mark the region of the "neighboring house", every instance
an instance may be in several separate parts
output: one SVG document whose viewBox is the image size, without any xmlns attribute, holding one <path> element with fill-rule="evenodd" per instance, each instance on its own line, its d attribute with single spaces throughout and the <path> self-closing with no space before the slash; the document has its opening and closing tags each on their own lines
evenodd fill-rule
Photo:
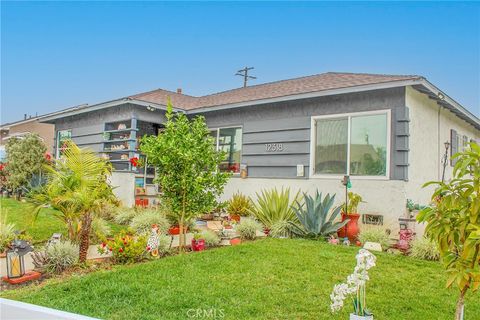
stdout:
<svg viewBox="0 0 480 320">
<path fill-rule="evenodd" d="M 234 175 L 226 187 L 223 198 L 227 199 L 237 191 L 253 196 L 263 188 L 288 187 L 293 191 L 337 193 L 337 203 L 344 202 L 344 188 L 340 182 L 344 175 L 350 175 L 354 192 L 361 194 L 365 202 L 359 206 L 361 213 L 383 216 L 384 224 L 395 229 L 397 218 L 404 215 L 407 198 L 424 205 L 428 203 L 431 189 L 421 189 L 425 181 L 442 179 L 442 158 L 445 152 L 444 142 L 451 142 L 450 154 L 462 150 L 468 141 L 480 139 L 480 120 L 421 76 L 405 76 L 345 73 L 325 73 L 317 75 L 263 84 L 197 97 L 160 89 L 94 105 L 71 109 L 43 118 L 42 122 L 55 124 L 57 157 L 61 152 L 62 141 L 70 138 L 82 147 L 89 147 L 111 160 L 116 170 L 111 179 L 118 195 L 128 206 L 145 198 L 153 201 L 155 194 L 153 183 L 154 172 L 153 168 L 141 169 L 133 167 L 129 160 L 138 155 L 138 138 L 145 134 L 157 134 L 162 130 L 167 99 L 170 98 L 176 110 L 190 116 L 203 115 L 216 140 L 216 148 L 227 151 L 228 156 L 220 169 L 232 171 Z M 447 166 L 446 179 L 451 177 L 451 162 Z M 247 173 L 242 179 L 239 174 L 241 170 Z"/>
<path fill-rule="evenodd" d="M 41 117 L 37 116 L 27 118 L 25 114 L 24 120 L 19 121 L 10 123 L 4 124 L 0 126 L 0 149 L 3 154 L 4 150 L 4 147 L 9 139 L 13 137 L 17 137 L 20 138 L 25 135 L 29 133 L 37 133 L 41 138 L 45 144 L 47 148 L 48 152 L 53 152 L 54 134 L 54 125 L 47 123 L 43 123 L 39 121 Z"/>
</svg>

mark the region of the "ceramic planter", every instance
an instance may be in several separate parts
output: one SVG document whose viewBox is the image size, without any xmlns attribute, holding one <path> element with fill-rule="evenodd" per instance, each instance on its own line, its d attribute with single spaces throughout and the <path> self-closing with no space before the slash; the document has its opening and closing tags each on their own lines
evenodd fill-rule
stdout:
<svg viewBox="0 0 480 320">
<path fill-rule="evenodd" d="M 179 235 L 180 233 L 180 227 L 178 226 L 173 226 L 169 228 L 168 233 L 170 235 Z M 186 231 L 188 232 L 188 227 Z"/>
<path fill-rule="evenodd" d="M 349 320 L 350 319 L 351 320 L 373 320 L 373 315 L 365 316 L 360 316 L 352 313 L 351 312 Z"/>
<path fill-rule="evenodd" d="M 353 213 L 348 214 L 342 213 L 342 222 L 349 218 L 349 220 L 345 226 L 339 229 L 337 233 L 339 237 L 339 238 L 343 238 L 348 237 L 349 241 L 353 243 L 356 239 L 358 235 L 359 231 L 358 221 L 361 214 Z"/>
<path fill-rule="evenodd" d="M 201 251 L 205 250 L 205 240 L 203 239 L 197 239 L 199 240 L 192 239 L 191 243 L 191 247 L 193 251 Z"/>
</svg>

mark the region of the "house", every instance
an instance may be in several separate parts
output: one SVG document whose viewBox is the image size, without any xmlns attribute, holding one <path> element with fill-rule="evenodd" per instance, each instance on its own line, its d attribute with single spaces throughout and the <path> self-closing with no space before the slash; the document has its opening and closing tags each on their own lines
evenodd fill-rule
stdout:
<svg viewBox="0 0 480 320">
<path fill-rule="evenodd" d="M 25 135 L 29 133 L 37 133 L 46 145 L 48 152 L 53 152 L 54 133 L 55 133 L 54 125 L 47 123 L 42 123 L 39 116 L 32 117 L 28 117 L 25 115 L 23 120 L 18 121 L 4 124 L 0 126 L 0 160 L 5 158 L 5 146 L 8 140 L 13 137 L 17 137 L 20 138 Z"/>
<path fill-rule="evenodd" d="M 97 104 L 70 109 L 42 118 L 42 122 L 54 124 L 56 133 L 55 146 L 57 157 L 61 154 L 62 140 L 71 139 L 83 147 L 90 147 L 112 162 L 115 169 L 111 181 L 118 195 L 126 205 L 155 201 L 156 190 L 153 184 L 154 168 L 135 168 L 129 160 L 139 155 L 137 139 L 145 134 L 158 134 L 163 128 L 167 99 L 171 99 L 176 111 L 185 113 L 191 117 L 199 115 L 204 116 L 219 149 L 226 150 L 228 155 L 220 169 L 234 172 L 233 177 L 225 188 L 224 200 L 237 191 L 253 196 L 263 188 L 288 187 L 293 191 L 337 193 L 337 203 L 344 202 L 345 189 L 341 182 L 344 175 L 350 175 L 353 191 L 362 195 L 365 202 L 360 205 L 360 211 L 370 218 L 380 218 L 386 226 L 396 227 L 398 217 L 404 216 L 407 198 L 421 204 L 428 204 L 431 190 L 421 188 L 425 181 L 442 179 L 444 162 L 446 162 L 445 179 L 451 178 L 452 167 L 451 155 L 462 150 L 470 140 L 480 141 L 480 120 L 454 100 L 423 77 L 414 75 L 390 75 L 328 72 L 316 75 L 240 88 L 199 97 L 190 96 L 179 90 L 175 92 L 159 89 Z M 445 142 L 450 142 L 446 151 Z"/>
</svg>

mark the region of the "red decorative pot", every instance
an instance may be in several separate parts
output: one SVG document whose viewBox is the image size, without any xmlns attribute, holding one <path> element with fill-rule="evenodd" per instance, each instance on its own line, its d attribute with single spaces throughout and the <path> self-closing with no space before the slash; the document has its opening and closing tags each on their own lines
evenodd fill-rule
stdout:
<svg viewBox="0 0 480 320">
<path fill-rule="evenodd" d="M 170 227 L 168 231 L 168 234 L 171 235 L 179 235 L 180 233 L 180 227 L 177 225 L 173 225 L 175 226 Z M 186 232 L 188 232 L 188 228 L 187 226 Z"/>
<path fill-rule="evenodd" d="M 268 228 L 264 228 L 263 230 L 265 235 L 268 236 L 270 232 L 270 229 Z"/>
<path fill-rule="evenodd" d="M 341 213 L 342 217 L 342 221 L 345 221 L 346 219 L 350 219 L 345 226 L 339 229 L 337 233 L 339 238 L 343 238 L 348 237 L 348 238 L 352 244 L 356 239 L 358 235 L 359 231 L 358 221 L 360 216 L 360 214 L 354 213 L 349 214 Z"/>
<path fill-rule="evenodd" d="M 240 222 L 241 217 L 239 216 L 241 215 L 235 214 L 231 214 L 230 217 L 230 219 L 236 221 L 236 222 Z"/>
<path fill-rule="evenodd" d="M 192 239 L 191 243 L 191 247 L 193 251 L 201 251 L 205 250 L 205 241 L 204 239 L 200 239 L 198 240 Z"/>
<path fill-rule="evenodd" d="M 230 240 L 230 244 L 233 246 L 238 245 L 241 243 L 241 239 L 239 238 L 234 238 Z"/>
</svg>

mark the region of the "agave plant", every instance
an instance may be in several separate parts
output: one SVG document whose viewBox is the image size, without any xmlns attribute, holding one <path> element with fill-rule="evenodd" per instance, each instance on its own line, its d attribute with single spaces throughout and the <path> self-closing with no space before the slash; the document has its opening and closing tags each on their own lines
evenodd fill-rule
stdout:
<svg viewBox="0 0 480 320">
<path fill-rule="evenodd" d="M 262 223 L 266 228 L 270 229 L 274 226 L 277 228 L 282 225 L 284 229 L 288 227 L 288 222 L 296 222 L 297 219 L 292 208 L 293 203 L 298 200 L 298 192 L 291 201 L 289 188 L 279 191 L 275 188 L 268 190 L 262 190 L 261 194 L 257 194 L 257 201 L 248 211 Z M 287 230 L 275 230 L 280 233 L 287 233 Z"/>
<path fill-rule="evenodd" d="M 335 195 L 331 196 L 328 193 L 322 200 L 322 194 L 316 191 L 315 198 L 304 193 L 304 203 L 302 204 L 298 201 L 296 201 L 296 206 L 292 208 L 301 225 L 290 223 L 292 232 L 298 236 L 312 238 L 324 238 L 334 233 L 348 222 L 349 218 L 341 222 L 335 222 L 342 208 L 340 207 L 335 208 L 329 216 L 329 214 L 335 199 Z"/>
</svg>

